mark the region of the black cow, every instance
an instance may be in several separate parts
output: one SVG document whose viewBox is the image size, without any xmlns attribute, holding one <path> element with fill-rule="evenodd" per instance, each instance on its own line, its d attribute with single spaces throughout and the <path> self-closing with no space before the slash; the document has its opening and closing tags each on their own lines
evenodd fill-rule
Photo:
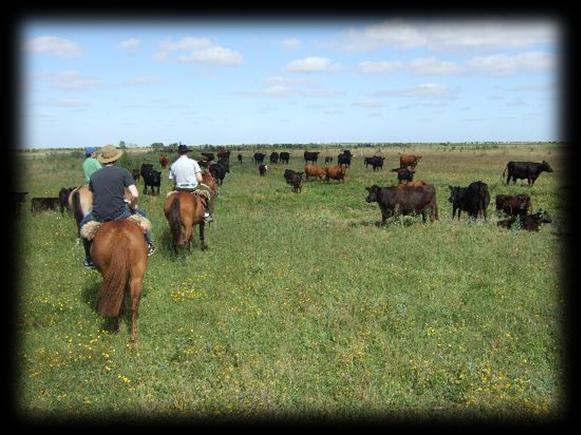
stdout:
<svg viewBox="0 0 581 435">
<path fill-rule="evenodd" d="M 215 159 L 215 157 L 213 153 L 207 152 L 202 152 L 201 154 L 203 155 L 208 162 L 210 162 Z"/>
<path fill-rule="evenodd" d="M 61 215 L 63 213 L 65 209 L 69 210 L 69 198 L 70 194 L 75 188 L 76 187 L 64 188 L 64 187 L 60 189 L 59 194 L 59 203 Z"/>
<path fill-rule="evenodd" d="M 406 215 L 414 213 L 421 213 L 424 223 L 429 216 L 431 221 L 438 219 L 438 213 L 435 187 L 430 184 L 411 187 L 406 185 L 385 187 L 382 188 L 376 185 L 366 188 L 368 195 L 366 199 L 367 203 L 378 202 L 382 215 L 382 224 L 385 224 L 387 219 L 392 216 Z"/>
<path fill-rule="evenodd" d="M 153 169 L 153 165 L 145 163 L 141 165 L 140 172 L 144 182 L 144 188 L 143 193 L 147 195 L 148 187 L 150 188 L 151 195 L 159 194 L 161 181 L 161 172 Z"/>
<path fill-rule="evenodd" d="M 262 164 L 266 155 L 265 153 L 255 152 L 253 156 L 253 160 L 255 164 Z"/>
<path fill-rule="evenodd" d="M 312 164 L 316 163 L 318 159 L 318 156 L 320 152 L 314 152 L 304 151 L 304 156 L 305 164 L 309 163 L 307 162 L 312 162 Z"/>
<path fill-rule="evenodd" d="M 458 212 L 458 221 L 460 218 L 461 211 L 466 211 L 470 217 L 476 219 L 481 213 L 486 221 L 487 217 L 487 208 L 490 202 L 490 196 L 487 184 L 480 181 L 477 181 L 470 184 L 468 187 L 464 188 L 457 186 L 449 186 L 451 193 L 449 199 L 453 207 L 453 213 L 452 220 L 455 216 L 457 210 Z"/>
<path fill-rule="evenodd" d="M 283 175 L 287 184 L 290 184 L 290 179 L 293 174 L 297 174 L 297 172 L 293 170 L 289 169 L 286 169 Z"/>
<path fill-rule="evenodd" d="M 415 173 L 416 172 L 412 169 L 408 168 L 395 168 L 390 170 L 393 172 L 397 172 L 398 183 L 400 184 L 404 181 L 410 182 L 413 181 L 413 177 Z"/>
<path fill-rule="evenodd" d="M 277 164 L 279 160 L 279 156 L 280 157 L 278 152 L 272 152 L 270 155 L 270 163 L 273 164 Z"/>
<path fill-rule="evenodd" d="M 297 193 L 301 192 L 302 188 L 302 177 L 303 173 L 296 173 L 296 172 L 292 174 L 291 173 L 289 179 L 287 179 L 287 182 L 292 185 L 292 188 L 293 192 Z"/>
<path fill-rule="evenodd" d="M 528 231 L 539 231 L 540 225 L 544 223 L 551 223 L 552 219 L 547 212 L 541 209 L 535 214 L 526 215 L 512 216 L 506 219 L 498 221 L 497 225 L 508 229 L 515 228 L 519 228 L 519 227 Z M 516 223 L 517 227 L 513 227 Z"/>
<path fill-rule="evenodd" d="M 226 167 L 222 162 L 216 162 L 218 163 L 214 163 L 209 166 L 209 171 L 216 180 L 219 185 L 222 185 L 227 172 Z"/>
<path fill-rule="evenodd" d="M 137 182 L 140 176 L 140 169 L 132 169 L 132 171 L 131 172 L 135 182 Z"/>
<path fill-rule="evenodd" d="M 499 212 L 503 212 L 508 215 L 513 216 L 521 215 L 522 216 L 526 215 L 531 207 L 531 200 L 529 196 L 525 194 L 520 194 L 515 196 L 499 194 L 500 195 L 496 195 L 496 210 Z"/>
<path fill-rule="evenodd" d="M 60 206 L 60 202 L 58 197 L 36 197 L 31 199 L 31 212 L 36 213 L 45 210 L 57 210 Z"/>
<path fill-rule="evenodd" d="M 11 209 L 14 215 L 18 215 L 20 212 L 21 203 L 23 203 L 28 192 L 11 192 Z"/>
<path fill-rule="evenodd" d="M 372 166 L 373 171 L 377 171 L 383 168 L 383 164 L 385 159 L 385 157 L 378 156 L 374 156 L 370 159 L 370 163 Z"/>
<path fill-rule="evenodd" d="M 265 176 L 266 172 L 268 168 L 268 166 L 263 164 L 260 164 L 258 167 L 259 172 L 260 176 Z"/>
<path fill-rule="evenodd" d="M 350 167 L 351 163 L 352 156 L 351 154 L 347 154 L 344 152 L 343 154 L 339 154 L 337 159 L 338 165 L 346 167 Z"/>
<path fill-rule="evenodd" d="M 290 155 L 288 152 L 281 152 L 279 156 L 279 159 L 280 163 L 284 163 L 288 164 L 289 163 Z"/>
<path fill-rule="evenodd" d="M 240 164 L 242 164 L 242 155 L 239 153 L 237 157 Z"/>
<path fill-rule="evenodd" d="M 511 178 L 513 179 L 513 184 L 515 184 L 517 178 L 522 179 L 526 178 L 529 186 L 532 186 L 540 174 L 544 171 L 549 172 L 553 172 L 553 170 L 547 162 L 543 160 L 542 163 L 509 161 L 505 167 L 502 175 L 504 176 L 508 170 L 508 174 L 506 184 L 508 185 Z"/>
</svg>

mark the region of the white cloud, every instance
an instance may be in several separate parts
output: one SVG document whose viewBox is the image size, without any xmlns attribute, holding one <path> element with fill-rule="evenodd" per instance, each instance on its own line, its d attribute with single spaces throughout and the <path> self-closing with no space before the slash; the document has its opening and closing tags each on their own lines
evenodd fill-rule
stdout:
<svg viewBox="0 0 581 435">
<path fill-rule="evenodd" d="M 331 97 L 343 94 L 343 92 L 327 88 L 321 85 L 319 81 L 311 78 L 300 78 L 294 77 L 290 78 L 282 76 L 273 76 L 265 79 L 263 88 L 258 90 L 242 91 L 236 93 L 239 95 L 249 97 L 258 96 L 281 97 L 296 96 L 307 97 Z"/>
<path fill-rule="evenodd" d="M 54 85 L 61 89 L 70 90 L 79 90 L 86 89 L 100 85 L 100 81 L 96 79 L 82 77 L 79 72 L 75 71 L 66 71 L 61 73 L 51 74 L 43 76 L 55 84 Z"/>
<path fill-rule="evenodd" d="M 118 48 L 125 51 L 129 54 L 133 54 L 141 44 L 141 40 L 138 38 L 129 38 L 129 39 L 122 41 L 118 46 Z"/>
<path fill-rule="evenodd" d="M 158 77 L 152 76 L 137 76 L 127 81 L 129 82 L 126 82 L 130 85 L 141 85 L 145 86 L 148 85 L 152 85 L 160 83 L 160 79 Z"/>
<path fill-rule="evenodd" d="M 238 65 L 242 63 L 243 59 L 240 53 L 231 49 L 220 46 L 216 44 L 208 38 L 204 37 L 200 38 L 190 37 L 185 37 L 175 42 L 171 41 L 165 41 L 160 44 L 160 48 L 154 55 L 155 60 L 161 62 L 166 60 L 178 52 L 177 60 L 181 62 L 192 62 L 213 65 L 227 66 Z"/>
<path fill-rule="evenodd" d="M 421 84 L 411 88 L 400 90 L 386 90 L 373 92 L 369 95 L 376 96 L 393 96 L 417 98 L 449 98 L 453 96 L 449 88 L 443 85 L 431 83 Z"/>
<path fill-rule="evenodd" d="M 359 62 L 357 69 L 358 72 L 367 73 L 390 73 L 395 72 L 401 70 L 403 64 L 399 61 L 376 61 L 378 62 L 370 61 Z"/>
<path fill-rule="evenodd" d="M 349 29 L 339 38 L 330 42 L 330 46 L 347 51 L 371 51 L 386 47 L 394 47 L 404 49 L 408 49 L 424 47 L 433 50 L 479 50 L 520 49 L 548 43 L 556 44 L 559 36 L 557 26 L 548 20 L 499 19 L 495 20 L 470 19 L 458 20 L 441 20 L 437 22 L 429 22 L 425 20 L 410 21 L 398 19 L 393 19 L 359 29 Z"/>
<path fill-rule="evenodd" d="M 295 50 L 301 47 L 301 42 L 299 39 L 295 38 L 287 38 L 280 41 L 280 45 L 284 48 L 290 50 Z"/>
<path fill-rule="evenodd" d="M 539 52 L 528 52 L 515 55 L 499 54 L 488 56 L 477 57 L 472 59 L 468 62 L 468 67 L 474 72 L 497 75 L 506 75 L 527 72 L 541 72 L 550 70 L 554 67 L 555 61 L 554 56 L 547 53 Z"/>
<path fill-rule="evenodd" d="M 376 108 L 382 107 L 385 105 L 379 101 L 367 99 L 362 101 L 361 101 L 351 104 L 354 106 L 362 107 L 367 108 L 371 108 L 375 109 Z"/>
<path fill-rule="evenodd" d="M 29 41 L 26 46 L 28 50 L 34 53 L 46 53 L 61 57 L 76 57 L 81 55 L 83 51 L 79 45 L 72 41 L 54 36 L 40 36 Z"/>
<path fill-rule="evenodd" d="M 410 64 L 410 68 L 412 73 L 420 75 L 448 75 L 457 74 L 462 72 L 462 68 L 454 62 L 442 61 L 436 59 L 432 57 L 427 58 L 420 58 L 413 60 Z"/>
<path fill-rule="evenodd" d="M 182 62 L 193 62 L 206 64 L 228 66 L 242 64 L 242 57 L 238 52 L 219 46 L 211 47 L 194 51 L 188 55 L 182 55 L 178 57 L 178 60 Z"/>
<path fill-rule="evenodd" d="M 331 59 L 323 57 L 307 57 L 307 58 L 295 60 L 291 62 L 287 65 L 287 70 L 295 72 L 323 72 L 336 70 L 338 67 L 338 65 L 332 63 Z"/>
</svg>

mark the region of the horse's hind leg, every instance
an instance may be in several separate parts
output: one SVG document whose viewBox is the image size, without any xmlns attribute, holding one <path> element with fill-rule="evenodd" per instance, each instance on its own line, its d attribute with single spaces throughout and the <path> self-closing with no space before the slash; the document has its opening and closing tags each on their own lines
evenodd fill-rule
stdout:
<svg viewBox="0 0 581 435">
<path fill-rule="evenodd" d="M 130 283 L 131 309 L 131 341 L 136 344 L 138 341 L 138 331 L 137 327 L 138 313 L 139 304 L 140 304 L 141 291 L 143 280 L 141 277 L 134 277 L 130 279 Z"/>
</svg>

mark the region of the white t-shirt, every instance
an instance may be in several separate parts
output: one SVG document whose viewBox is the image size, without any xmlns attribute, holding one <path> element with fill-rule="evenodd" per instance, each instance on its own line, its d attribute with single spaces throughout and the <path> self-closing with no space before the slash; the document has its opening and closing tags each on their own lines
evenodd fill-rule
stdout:
<svg viewBox="0 0 581 435">
<path fill-rule="evenodd" d="M 198 186 L 198 182 L 196 178 L 196 174 L 201 172 L 201 169 L 196 160 L 191 159 L 186 155 L 182 155 L 171 165 L 169 173 L 169 179 L 174 180 L 177 187 L 190 188 L 194 188 Z"/>
</svg>

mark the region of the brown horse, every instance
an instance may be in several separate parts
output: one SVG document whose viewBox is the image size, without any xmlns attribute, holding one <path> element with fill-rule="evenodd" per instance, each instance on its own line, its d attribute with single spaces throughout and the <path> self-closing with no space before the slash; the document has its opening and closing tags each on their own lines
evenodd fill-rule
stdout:
<svg viewBox="0 0 581 435">
<path fill-rule="evenodd" d="M 207 245 L 204 239 L 205 222 L 204 221 L 205 206 L 201 197 L 190 192 L 184 191 L 175 191 L 168 195 L 164 204 L 164 213 L 169 223 L 175 252 L 178 253 L 178 247 L 187 247 L 191 251 L 191 245 L 194 225 L 199 225 L 199 236 L 202 250 L 206 249 Z"/>
<path fill-rule="evenodd" d="M 209 171 L 203 171 L 202 174 L 202 183 L 209 187 L 211 191 L 213 196 L 215 197 L 218 195 L 218 191 L 216 179 L 214 177 Z"/>
<path fill-rule="evenodd" d="M 137 324 L 138 310 L 143 282 L 148 260 L 147 248 L 142 229 L 137 222 L 127 219 L 104 222 L 96 232 L 91 248 L 91 257 L 103 278 L 97 309 L 100 314 L 106 317 L 115 318 L 116 326 L 118 326 L 118 317 L 122 314 L 126 290 L 129 291 L 131 302 L 131 341 L 135 343 L 137 339 Z"/>
</svg>

